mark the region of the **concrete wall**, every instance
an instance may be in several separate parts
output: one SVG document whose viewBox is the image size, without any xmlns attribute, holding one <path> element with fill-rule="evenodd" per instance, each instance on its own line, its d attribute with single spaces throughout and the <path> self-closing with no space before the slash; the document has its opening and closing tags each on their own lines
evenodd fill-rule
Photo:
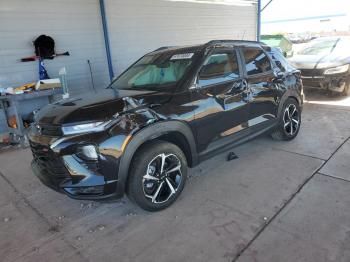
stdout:
<svg viewBox="0 0 350 262">
<path fill-rule="evenodd" d="M 0 87 L 14 86 L 33 81 L 38 80 L 38 66 L 37 62 L 29 62 L 25 63 L 19 62 L 20 58 L 35 54 L 32 42 L 35 38 L 41 34 L 48 34 L 56 40 L 56 52 L 70 51 L 71 57 L 59 57 L 51 61 L 46 60 L 45 64 L 50 77 L 57 77 L 60 68 L 65 66 L 68 72 L 68 81 L 69 87 L 73 93 L 77 93 L 89 91 L 92 89 L 88 67 L 87 59 L 90 59 L 93 68 L 95 80 L 97 86 L 106 86 L 109 80 L 107 66 L 101 21 L 100 15 L 99 4 L 97 0 L 62 0 L 58 1 L 52 0 L 0 0 Z"/>
<path fill-rule="evenodd" d="M 256 40 L 257 14 L 257 5 L 255 0 L 208 0 L 204 1 L 190 0 L 149 0 L 145 1 L 133 0 L 124 1 L 122 0 L 106 0 L 106 9 L 109 25 L 110 38 L 112 50 L 113 64 L 117 75 L 121 73 L 127 66 L 145 53 L 153 50 L 161 46 L 186 45 L 191 44 L 204 43 L 213 39 L 241 39 Z"/>
</svg>

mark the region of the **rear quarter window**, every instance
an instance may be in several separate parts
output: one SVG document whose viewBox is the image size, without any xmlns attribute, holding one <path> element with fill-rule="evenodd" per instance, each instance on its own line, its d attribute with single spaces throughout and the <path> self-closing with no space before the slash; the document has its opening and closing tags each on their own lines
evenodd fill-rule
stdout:
<svg viewBox="0 0 350 262">
<path fill-rule="evenodd" d="M 293 70 L 293 68 L 288 62 L 285 58 L 280 52 L 276 50 L 273 50 L 269 52 L 269 54 L 272 59 L 275 63 L 278 68 L 283 72 L 285 72 Z"/>
<path fill-rule="evenodd" d="M 245 61 L 245 66 L 248 77 L 249 76 L 260 74 L 267 72 L 272 70 L 271 62 L 270 61 L 266 54 L 264 53 L 262 49 L 256 48 L 245 48 L 244 50 L 243 48 L 243 53 Z"/>
</svg>

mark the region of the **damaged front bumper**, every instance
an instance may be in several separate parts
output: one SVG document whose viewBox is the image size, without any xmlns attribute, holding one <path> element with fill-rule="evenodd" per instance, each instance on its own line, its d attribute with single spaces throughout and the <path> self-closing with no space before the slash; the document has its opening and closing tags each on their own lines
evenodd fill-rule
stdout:
<svg viewBox="0 0 350 262">
<path fill-rule="evenodd" d="M 35 175 L 43 184 L 52 189 L 58 192 L 63 193 L 67 195 L 72 198 L 84 200 L 96 200 L 110 198 L 118 198 L 116 193 L 117 181 L 104 181 L 103 177 L 93 174 L 88 171 L 82 166 L 75 162 L 74 160 L 70 159 L 71 165 L 74 165 L 74 172 L 81 171 L 80 175 L 85 177 L 83 178 L 75 179 L 73 174 L 68 173 L 59 175 L 55 173 L 53 173 L 50 169 L 46 169 L 35 160 L 32 161 L 31 166 L 32 170 Z"/>
<path fill-rule="evenodd" d="M 50 147 L 50 143 L 43 141 L 44 136 L 40 137 L 42 141 L 33 141 L 33 136 L 29 136 L 29 141 L 32 153 L 34 158 L 31 164 L 32 171 L 41 182 L 55 191 L 68 195 L 69 197 L 77 199 L 96 200 L 115 198 L 120 198 L 124 192 L 117 192 L 118 180 L 115 171 L 111 177 L 111 170 L 117 170 L 118 164 L 115 159 L 100 153 L 98 159 L 94 161 L 88 161 L 80 158 L 76 151 L 75 146 L 69 149 L 69 144 L 65 141 L 68 146 L 63 145 L 57 152 Z"/>
<path fill-rule="evenodd" d="M 350 78 L 349 74 L 333 75 L 328 75 L 318 74 L 316 73 L 320 73 L 320 70 L 314 70 L 316 74 L 313 74 L 312 70 L 308 71 L 304 70 L 301 70 L 302 74 L 302 79 L 304 87 L 305 88 L 315 88 L 320 89 L 327 90 L 340 93 L 344 92 L 344 91 L 346 87 L 349 83 L 350 82 Z"/>
</svg>

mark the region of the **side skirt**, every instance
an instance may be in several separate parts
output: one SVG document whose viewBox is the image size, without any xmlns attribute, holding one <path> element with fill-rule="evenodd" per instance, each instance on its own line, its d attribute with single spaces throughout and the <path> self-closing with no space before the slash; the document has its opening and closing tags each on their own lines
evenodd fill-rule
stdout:
<svg viewBox="0 0 350 262">
<path fill-rule="evenodd" d="M 199 163 L 200 163 L 215 156 L 219 154 L 227 151 L 231 149 L 249 141 L 259 136 L 270 133 L 275 127 L 277 123 L 276 120 L 273 124 L 263 127 L 260 125 L 255 126 L 257 127 L 252 127 L 246 130 L 243 130 L 236 134 L 234 134 L 230 136 L 219 141 L 218 142 L 215 146 L 216 147 L 211 149 L 211 148 L 204 151 L 199 154 Z"/>
</svg>

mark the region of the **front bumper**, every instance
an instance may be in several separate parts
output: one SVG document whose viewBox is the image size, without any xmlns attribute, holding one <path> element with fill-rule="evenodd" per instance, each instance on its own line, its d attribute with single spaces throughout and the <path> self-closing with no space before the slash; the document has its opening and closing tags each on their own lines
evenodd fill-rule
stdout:
<svg viewBox="0 0 350 262">
<path fill-rule="evenodd" d="M 340 93 L 344 91 L 347 85 L 349 84 L 350 78 L 348 74 L 332 75 L 326 75 L 320 74 L 319 70 L 314 70 L 315 72 L 303 70 L 301 70 L 302 74 L 302 79 L 304 87 L 305 88 L 315 88 L 320 89 L 327 90 Z"/>
<path fill-rule="evenodd" d="M 109 199 L 111 198 L 116 199 L 122 196 L 116 192 L 117 185 L 117 181 L 113 182 L 106 183 L 100 184 L 91 184 L 88 186 L 82 185 L 81 181 L 77 183 L 72 182 L 72 178 L 66 177 L 60 177 L 46 169 L 43 169 L 34 159 L 31 164 L 31 167 L 34 174 L 43 184 L 52 189 L 60 193 L 62 193 L 74 199 L 89 200 L 96 200 Z"/>
<path fill-rule="evenodd" d="M 34 159 L 33 160 L 31 165 L 33 173 L 36 175 L 43 184 L 58 192 L 63 193 L 72 198 L 76 199 L 97 200 L 113 198 L 118 198 L 122 196 L 124 192 L 117 192 L 118 181 L 103 174 L 104 168 L 110 161 L 103 156 L 98 169 L 92 169 L 87 163 L 80 160 L 73 154 L 60 155 L 52 150 L 48 145 L 42 144 L 29 140 Z"/>
</svg>

